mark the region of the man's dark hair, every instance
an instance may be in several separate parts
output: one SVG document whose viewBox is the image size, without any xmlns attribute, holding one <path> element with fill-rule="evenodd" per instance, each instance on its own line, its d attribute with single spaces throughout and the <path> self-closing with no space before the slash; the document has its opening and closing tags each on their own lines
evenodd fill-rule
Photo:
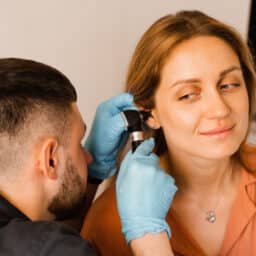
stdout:
<svg viewBox="0 0 256 256">
<path fill-rule="evenodd" d="M 30 60 L 14 58 L 5 58 L 0 60 L 0 135 L 4 133 L 14 137 L 23 127 L 29 117 L 34 110 L 41 111 L 45 106 L 53 115 L 53 121 L 55 116 L 56 120 L 64 117 L 63 114 L 70 110 L 70 103 L 75 102 L 77 98 L 75 89 L 67 77 L 54 68 L 44 64 Z"/>
</svg>

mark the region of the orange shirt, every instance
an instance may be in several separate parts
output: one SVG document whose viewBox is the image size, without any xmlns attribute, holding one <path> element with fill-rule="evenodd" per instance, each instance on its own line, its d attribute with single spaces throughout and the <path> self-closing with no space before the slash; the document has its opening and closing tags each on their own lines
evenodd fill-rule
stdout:
<svg viewBox="0 0 256 256">
<path fill-rule="evenodd" d="M 243 169 L 241 183 L 234 203 L 231 212 L 221 250 L 219 256 L 228 255 L 233 256 L 242 255 L 256 255 L 256 177 Z M 131 252 L 121 232 L 121 225 L 117 210 L 115 191 L 114 186 L 104 192 L 95 202 L 88 213 L 81 231 L 81 235 L 86 239 L 89 240 L 102 256 L 132 256 Z M 172 236 L 170 243 L 176 255 L 197 256 L 204 255 L 203 251 L 184 226 L 182 226 L 182 221 L 178 219 L 170 209 L 166 219 L 171 228 Z"/>
<path fill-rule="evenodd" d="M 220 252 L 218 255 L 222 256 L 226 255 L 233 256 L 256 255 L 256 181 L 256 177 L 243 169 L 241 183 L 236 198 L 232 207 L 224 238 Z M 182 255 L 204 255 L 204 252 L 200 248 L 197 243 L 182 224 L 181 220 L 176 217 L 171 210 L 170 210 L 167 216 L 167 221 L 171 228 L 172 232 L 171 244 L 174 251 Z"/>
<path fill-rule="evenodd" d="M 231 211 L 231 214 L 226 231 L 225 237 L 223 243 L 220 253 L 220 255 L 228 255 L 232 256 L 237 255 L 256 255 L 256 196 L 256 177 L 249 173 L 244 170 L 240 187 L 236 200 Z"/>
</svg>

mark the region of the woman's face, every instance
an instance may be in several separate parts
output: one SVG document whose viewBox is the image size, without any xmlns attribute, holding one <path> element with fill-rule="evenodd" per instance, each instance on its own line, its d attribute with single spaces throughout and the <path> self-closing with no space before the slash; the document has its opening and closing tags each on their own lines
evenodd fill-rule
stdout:
<svg viewBox="0 0 256 256">
<path fill-rule="evenodd" d="M 162 127 L 166 140 L 169 152 L 173 155 L 177 155 L 184 156 L 188 155 L 202 158 L 217 159 L 229 156 L 236 152 L 247 134 L 249 115 L 249 105 L 246 87 L 239 60 L 237 56 L 229 45 L 217 37 L 207 36 L 200 36 L 179 44 L 172 52 L 168 58 L 161 72 L 161 81 L 155 95 L 155 107 L 152 112 L 156 124 Z"/>
</svg>

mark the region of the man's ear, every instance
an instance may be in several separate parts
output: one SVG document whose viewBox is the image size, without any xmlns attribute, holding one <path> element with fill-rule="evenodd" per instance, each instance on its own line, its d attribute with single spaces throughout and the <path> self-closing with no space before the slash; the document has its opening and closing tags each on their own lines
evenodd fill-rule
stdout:
<svg viewBox="0 0 256 256">
<path fill-rule="evenodd" d="M 148 118 L 146 122 L 146 123 L 150 128 L 155 130 L 160 128 L 161 126 L 158 118 L 157 115 L 156 111 L 153 109 L 151 110 L 151 114 Z"/>
<path fill-rule="evenodd" d="M 58 153 L 57 153 L 59 145 L 57 139 L 53 138 L 48 138 L 43 141 L 40 145 L 38 160 L 39 160 L 39 166 L 41 171 L 44 176 L 49 178 L 52 179 L 57 179 L 57 170 L 59 161 L 58 157 Z"/>
</svg>

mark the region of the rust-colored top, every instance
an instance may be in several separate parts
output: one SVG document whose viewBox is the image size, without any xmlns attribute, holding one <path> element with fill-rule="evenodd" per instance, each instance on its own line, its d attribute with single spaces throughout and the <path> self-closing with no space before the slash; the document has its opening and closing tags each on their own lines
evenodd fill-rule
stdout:
<svg viewBox="0 0 256 256">
<path fill-rule="evenodd" d="M 232 208 L 221 250 L 219 255 L 256 255 L 256 177 L 244 168 L 243 168 L 240 186 Z M 93 246 L 97 249 L 99 254 L 103 256 L 133 256 L 121 232 L 121 225 L 117 210 L 115 190 L 115 186 L 112 186 L 103 193 L 95 202 L 88 213 L 81 231 L 81 235 L 92 243 Z M 171 228 L 172 236 L 170 242 L 175 255 L 196 256 L 205 255 L 200 247 L 190 234 L 186 227 L 182 226 L 182 221 L 174 213 L 171 208 L 166 219 Z M 251 170 L 255 170 L 256 164 L 256 150 L 251 151 L 251 147 L 246 146 L 241 154 L 242 163 Z"/>
</svg>

